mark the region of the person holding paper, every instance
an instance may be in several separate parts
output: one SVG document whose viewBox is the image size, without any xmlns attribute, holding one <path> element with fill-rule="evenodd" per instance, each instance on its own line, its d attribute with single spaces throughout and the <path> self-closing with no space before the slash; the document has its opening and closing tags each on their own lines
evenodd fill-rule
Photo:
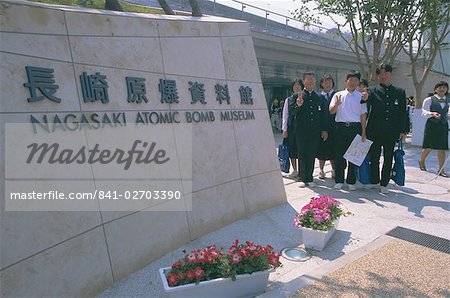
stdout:
<svg viewBox="0 0 450 298">
<path fill-rule="evenodd" d="M 327 125 L 327 120 L 326 106 L 314 89 L 316 82 L 315 73 L 304 73 L 303 76 L 304 89 L 302 95 L 297 98 L 296 117 L 295 125 L 297 144 L 299 171 L 299 177 L 298 179 L 300 188 L 317 186 L 313 181 L 313 176 L 315 156 L 318 149 L 321 139 L 325 140 L 328 138 Z"/>
<path fill-rule="evenodd" d="M 362 98 L 370 107 L 367 124 L 367 137 L 374 142 L 370 148 L 371 170 L 371 188 L 380 186 L 381 193 L 385 194 L 389 193 L 387 186 L 389 182 L 392 167 L 394 147 L 396 142 L 399 138 L 404 139 L 406 134 L 405 128 L 406 116 L 406 97 L 405 90 L 392 85 L 392 66 L 388 64 L 383 63 L 375 70 L 381 85 L 369 89 L 369 93 Z M 383 148 L 384 159 L 380 178 L 380 160 L 381 148 Z"/>
<path fill-rule="evenodd" d="M 360 79 L 360 74 L 356 72 L 347 73 L 346 80 L 346 89 L 342 91 L 337 92 L 333 97 L 330 104 L 329 110 L 331 114 L 336 114 L 335 145 L 336 154 L 335 157 L 335 189 L 342 189 L 344 181 L 344 174 L 347 163 L 343 156 L 357 134 L 360 134 L 363 142 L 366 140 L 366 125 L 367 107 L 365 103 L 361 103 L 362 94 L 356 90 Z M 350 162 L 348 162 L 347 176 L 346 181 L 350 190 L 356 190 L 356 175 L 355 171 L 357 166 Z"/>
</svg>

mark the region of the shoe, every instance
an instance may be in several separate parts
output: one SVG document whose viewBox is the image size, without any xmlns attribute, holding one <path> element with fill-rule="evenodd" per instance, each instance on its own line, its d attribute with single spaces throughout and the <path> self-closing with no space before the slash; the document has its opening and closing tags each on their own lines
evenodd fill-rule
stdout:
<svg viewBox="0 0 450 298">
<path fill-rule="evenodd" d="M 331 174 L 332 179 L 335 179 L 335 170 L 333 170 L 332 169 Z"/>
<path fill-rule="evenodd" d="M 334 189 L 337 189 L 338 190 L 342 189 L 343 185 L 343 183 L 336 183 L 334 187 Z"/>
<path fill-rule="evenodd" d="M 325 179 L 325 177 L 326 177 L 324 172 L 322 169 L 319 173 L 318 178 L 321 179 Z"/>
<path fill-rule="evenodd" d="M 349 184 L 348 187 L 348 188 L 350 191 L 354 191 L 357 190 L 357 187 L 354 185 Z"/>
<path fill-rule="evenodd" d="M 308 185 L 310 187 L 316 187 L 317 186 L 316 183 L 312 182 L 309 182 Z"/>
<path fill-rule="evenodd" d="M 300 188 L 304 188 L 308 186 L 305 182 L 299 182 L 298 188 L 299 187 Z"/>
<path fill-rule="evenodd" d="M 425 163 L 422 164 L 420 160 L 419 162 L 419 167 L 421 171 L 427 171 L 425 164 Z"/>
<path fill-rule="evenodd" d="M 442 171 L 439 175 L 439 176 L 447 178 L 449 178 L 449 176 L 446 172 Z"/>
<path fill-rule="evenodd" d="M 366 187 L 368 189 L 372 189 L 380 187 L 379 186 L 379 184 L 367 184 Z"/>
<path fill-rule="evenodd" d="M 381 186 L 380 191 L 382 194 L 388 194 L 389 192 L 388 188 L 384 186 Z"/>
<path fill-rule="evenodd" d="M 298 178 L 298 173 L 295 169 L 291 174 L 288 175 L 289 178 Z"/>
</svg>

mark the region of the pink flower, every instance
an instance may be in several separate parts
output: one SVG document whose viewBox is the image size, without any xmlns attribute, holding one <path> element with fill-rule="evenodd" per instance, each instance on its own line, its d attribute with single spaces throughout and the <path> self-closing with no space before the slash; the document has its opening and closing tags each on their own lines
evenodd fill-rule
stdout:
<svg viewBox="0 0 450 298">
<path fill-rule="evenodd" d="M 320 224 L 323 220 L 322 216 L 320 215 L 316 215 L 315 214 L 314 219 L 315 222 Z"/>
</svg>

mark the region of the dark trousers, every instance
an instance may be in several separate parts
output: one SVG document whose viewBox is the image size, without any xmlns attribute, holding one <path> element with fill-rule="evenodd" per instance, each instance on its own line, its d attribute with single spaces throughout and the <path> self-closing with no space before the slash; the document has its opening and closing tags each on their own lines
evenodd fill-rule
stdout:
<svg viewBox="0 0 450 298">
<path fill-rule="evenodd" d="M 305 183 L 313 182 L 313 175 L 315 159 L 320 142 L 321 138 L 321 132 L 297 132 L 297 148 L 298 158 L 299 176 L 298 181 L 301 181 Z"/>
<path fill-rule="evenodd" d="M 357 134 L 361 134 L 361 123 L 352 123 L 348 126 L 344 124 L 337 123 L 335 133 L 335 154 L 336 152 L 335 161 L 335 183 L 344 183 L 344 173 L 347 166 L 347 162 L 343 157 L 348 148 Z M 357 166 L 350 162 L 348 162 L 348 166 L 346 182 L 351 185 L 356 184 L 356 170 Z"/>
<path fill-rule="evenodd" d="M 391 139 L 380 139 L 378 140 L 374 140 L 369 152 L 371 161 L 371 183 L 376 184 L 380 183 L 381 186 L 387 186 L 389 182 L 392 167 L 393 159 L 393 154 L 396 141 Z M 383 156 L 384 158 L 381 175 L 381 181 L 380 178 L 380 162 L 381 148 L 383 148 Z"/>
</svg>

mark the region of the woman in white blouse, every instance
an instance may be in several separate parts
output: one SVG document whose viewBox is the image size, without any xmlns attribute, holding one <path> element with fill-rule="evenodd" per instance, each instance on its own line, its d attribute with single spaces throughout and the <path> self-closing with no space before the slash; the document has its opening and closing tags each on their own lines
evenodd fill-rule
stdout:
<svg viewBox="0 0 450 298">
<path fill-rule="evenodd" d="M 422 108 L 422 115 L 428 119 L 425 127 L 423 144 L 423 148 L 419 164 L 421 170 L 426 171 L 425 161 L 432 149 L 438 150 L 439 171 L 438 172 L 440 176 L 449 177 L 443 168 L 445 163 L 446 154 L 446 150 L 448 150 L 448 136 L 449 102 L 450 100 L 447 96 L 449 88 L 448 83 L 443 80 L 435 85 L 434 90 L 434 95 L 425 99 Z"/>
</svg>

